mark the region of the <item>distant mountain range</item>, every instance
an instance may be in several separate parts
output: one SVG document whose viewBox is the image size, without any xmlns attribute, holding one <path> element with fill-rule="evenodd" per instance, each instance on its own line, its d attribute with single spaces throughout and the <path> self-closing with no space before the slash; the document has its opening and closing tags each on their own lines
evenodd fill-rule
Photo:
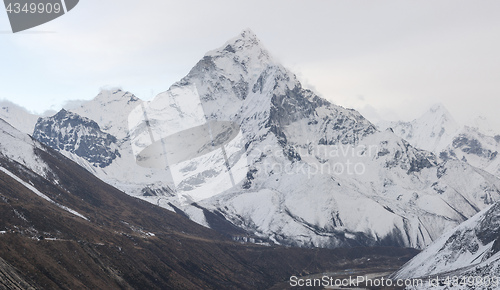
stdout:
<svg viewBox="0 0 500 290">
<path fill-rule="evenodd" d="M 500 158 L 496 157 L 500 149 L 500 135 L 496 134 L 487 119 L 483 117 L 478 117 L 473 119 L 466 125 L 459 125 L 453 118 L 443 105 L 435 105 L 421 117 L 410 122 L 383 122 L 378 125 L 382 129 L 391 128 L 396 134 L 409 142 L 416 147 L 431 151 L 443 160 L 455 159 L 464 161 L 475 167 L 482 169 L 500 178 Z"/>
</svg>

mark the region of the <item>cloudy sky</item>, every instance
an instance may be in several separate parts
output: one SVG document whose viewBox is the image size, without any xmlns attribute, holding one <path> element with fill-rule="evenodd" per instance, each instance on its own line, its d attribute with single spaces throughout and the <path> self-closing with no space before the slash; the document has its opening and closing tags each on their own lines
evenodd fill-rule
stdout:
<svg viewBox="0 0 500 290">
<path fill-rule="evenodd" d="M 477 115 L 484 115 L 494 122 L 500 123 L 497 113 L 500 106 L 500 1 L 468 1 L 446 0 L 431 1 L 335 0 L 212 1 L 124 0 L 80 0 L 79 5 L 63 17 L 23 33 L 11 34 L 6 12 L 0 11 L 0 99 L 6 99 L 37 113 L 50 109 L 58 110 L 66 101 L 90 99 L 97 95 L 100 89 L 118 87 L 131 92 L 143 99 L 150 99 L 184 76 L 206 52 L 220 46 L 246 28 L 252 29 L 272 54 L 297 75 L 304 85 L 336 104 L 357 109 L 370 119 L 409 120 L 419 116 L 434 103 L 443 103 L 459 121 L 464 122 Z"/>
</svg>

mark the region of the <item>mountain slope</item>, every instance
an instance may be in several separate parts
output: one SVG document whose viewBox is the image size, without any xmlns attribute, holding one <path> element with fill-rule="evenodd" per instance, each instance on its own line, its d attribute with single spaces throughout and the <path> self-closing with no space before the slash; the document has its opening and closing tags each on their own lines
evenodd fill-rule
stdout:
<svg viewBox="0 0 500 290">
<path fill-rule="evenodd" d="M 0 119 L 0 278 L 0 288 L 16 289 L 106 289 L 113 288 L 136 289 L 140 288 L 159 289 L 265 289 L 279 282 L 286 281 L 291 275 L 304 274 L 340 269 L 346 265 L 355 266 L 353 259 L 374 266 L 387 260 L 394 265 L 399 264 L 398 259 L 408 259 L 416 252 L 400 249 L 389 250 L 385 249 L 322 250 L 292 249 L 236 243 L 213 231 L 200 226 L 182 216 L 129 196 L 103 182 L 62 155 L 22 134 Z M 7 148 L 23 148 L 16 153 L 12 151 L 5 153 Z"/>
<path fill-rule="evenodd" d="M 392 276 L 400 279 L 423 277 L 440 277 L 442 281 L 442 286 L 433 288 L 424 284 L 422 289 L 436 288 L 443 289 L 496 289 L 500 285 L 498 279 L 500 272 L 500 224 L 498 218 L 500 214 L 500 203 L 482 211 L 456 228 L 446 233 L 421 253 L 415 257 Z M 446 280 L 446 277 L 481 277 L 476 283 L 461 283 L 465 285 L 450 285 L 450 279 Z M 486 283 L 487 278 L 494 279 Z"/>
<path fill-rule="evenodd" d="M 458 160 L 442 161 L 430 152 L 417 149 L 390 130 L 380 132 L 358 112 L 332 104 L 303 88 L 295 76 L 272 58 L 252 31 L 246 30 L 220 48 L 209 52 L 193 68 L 188 75 L 150 102 L 140 102 L 133 109 L 129 102 L 131 97 L 124 93 L 103 95 L 82 106 L 86 108 L 99 108 L 100 104 L 106 104 L 106 120 L 95 120 L 106 133 L 113 134 L 110 128 L 129 128 L 117 140 L 120 155 L 104 168 L 97 168 L 85 160 L 88 156 L 64 153 L 100 178 L 132 195 L 188 216 L 193 220 L 208 227 L 214 227 L 213 216 L 227 225 L 238 227 L 262 240 L 280 244 L 313 247 L 364 246 L 384 245 L 423 248 L 439 236 L 444 230 L 455 226 L 500 198 L 500 182 L 491 175 Z M 99 112 L 83 109 L 80 114 L 94 114 L 97 119 Z M 126 107 L 128 125 L 123 124 L 124 103 Z M 53 130 L 57 132 L 61 126 L 54 123 Z"/>
</svg>

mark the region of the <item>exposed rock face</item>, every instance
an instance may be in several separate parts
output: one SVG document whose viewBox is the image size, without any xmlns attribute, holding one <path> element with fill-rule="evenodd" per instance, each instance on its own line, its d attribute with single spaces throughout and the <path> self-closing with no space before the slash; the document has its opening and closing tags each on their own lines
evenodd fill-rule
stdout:
<svg viewBox="0 0 500 290">
<path fill-rule="evenodd" d="M 481 143 L 479 140 L 472 138 L 471 140 L 467 135 L 463 134 L 465 135 L 460 135 L 454 139 L 452 145 L 454 149 L 458 149 L 467 154 L 471 154 L 488 160 L 492 160 L 497 157 L 498 152 L 483 148 Z"/>
<path fill-rule="evenodd" d="M 103 168 L 111 164 L 113 160 L 120 156 L 117 144 L 117 138 L 101 131 L 99 126 L 96 122 L 67 111 L 63 109 L 58 113 L 52 117 L 40 118 L 35 126 L 33 137 L 39 141 L 49 146 L 58 150 L 72 153 L 86 160 L 94 166 Z"/>
</svg>

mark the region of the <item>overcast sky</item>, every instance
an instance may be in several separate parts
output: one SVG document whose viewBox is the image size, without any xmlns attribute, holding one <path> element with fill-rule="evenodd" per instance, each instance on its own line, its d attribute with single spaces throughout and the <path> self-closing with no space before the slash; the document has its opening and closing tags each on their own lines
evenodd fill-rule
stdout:
<svg viewBox="0 0 500 290">
<path fill-rule="evenodd" d="M 409 120 L 419 116 L 434 103 L 442 102 L 461 123 L 477 115 L 484 115 L 494 122 L 500 123 L 497 113 L 500 106 L 500 1 L 476 1 L 440 0 L 434 1 L 324 0 L 239 1 L 95 0 L 80 0 L 78 6 L 62 17 L 24 33 L 11 34 L 6 11 L 0 11 L 0 99 L 6 99 L 39 113 L 49 109 L 59 109 L 66 101 L 94 98 L 101 88 L 121 87 L 143 99 L 150 99 L 184 76 L 206 52 L 222 45 L 245 28 L 252 29 L 275 58 L 295 73 L 305 86 L 336 104 L 357 109 L 370 119 Z"/>
</svg>

